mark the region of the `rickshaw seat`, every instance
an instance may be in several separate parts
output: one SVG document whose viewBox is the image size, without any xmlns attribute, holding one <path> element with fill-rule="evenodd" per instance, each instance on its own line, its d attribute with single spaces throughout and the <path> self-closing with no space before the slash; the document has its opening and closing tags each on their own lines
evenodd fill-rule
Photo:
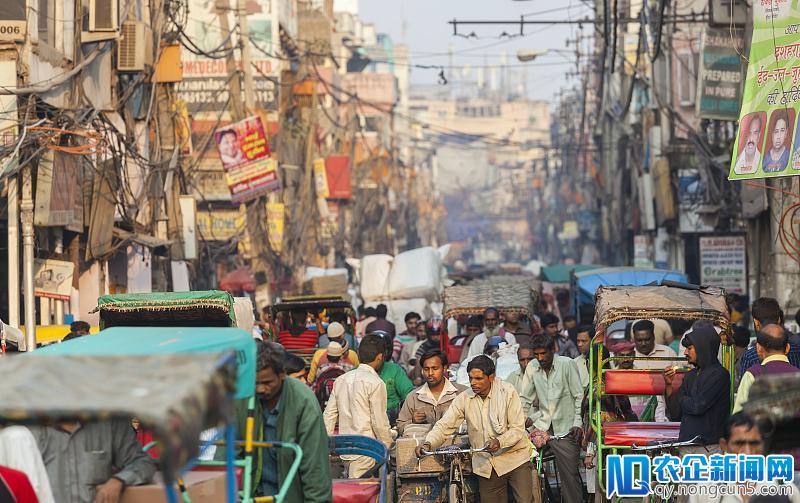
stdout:
<svg viewBox="0 0 800 503">
<path fill-rule="evenodd" d="M 650 369 L 609 369 L 603 371 L 604 381 L 603 394 L 633 395 L 663 395 L 665 390 L 665 384 L 662 370 Z M 672 385 L 675 392 L 679 389 L 685 374 L 680 372 L 675 375 Z"/>
<path fill-rule="evenodd" d="M 333 503 L 373 503 L 377 501 L 380 493 L 381 485 L 380 479 L 337 479 L 333 481 Z"/>
<path fill-rule="evenodd" d="M 677 441 L 679 434 L 680 426 L 680 422 L 611 422 L 603 424 L 603 442 L 605 446 L 631 446 L 635 444 L 642 446 L 652 441 Z"/>
</svg>

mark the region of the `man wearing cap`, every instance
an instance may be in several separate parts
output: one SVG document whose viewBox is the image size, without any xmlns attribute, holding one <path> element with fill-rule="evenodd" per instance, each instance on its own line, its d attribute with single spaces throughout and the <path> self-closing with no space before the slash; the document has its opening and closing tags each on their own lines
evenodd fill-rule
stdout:
<svg viewBox="0 0 800 503">
<path fill-rule="evenodd" d="M 679 441 L 688 441 L 699 435 L 702 446 L 680 447 L 680 454 L 720 452 L 718 442 L 723 433 L 723 427 L 730 414 L 730 375 L 718 360 L 718 352 L 720 345 L 720 336 L 710 322 L 702 320 L 694 323 L 691 330 L 685 335 L 682 344 L 686 349 L 687 362 L 695 368 L 686 374 L 679 389 L 673 390 L 672 383 L 677 370 L 673 365 L 664 370 L 666 408 L 668 417 L 673 421 L 680 421 Z"/>
<path fill-rule="evenodd" d="M 330 341 L 327 348 L 317 350 L 312 358 L 307 379 L 309 383 L 313 383 L 318 373 L 323 371 L 322 367 L 328 366 L 331 364 L 337 364 L 341 366 L 347 366 L 346 371 L 359 366 L 359 360 L 356 352 L 350 349 L 348 344 L 344 337 L 345 331 L 343 326 L 337 322 L 333 322 L 328 325 L 327 332 L 327 336 Z"/>
<path fill-rule="evenodd" d="M 669 347 L 656 343 L 655 324 L 652 320 L 637 320 L 632 327 L 632 336 L 635 347 L 634 369 L 662 370 L 669 366 L 679 364 L 678 360 L 650 360 L 642 358 L 677 358 L 675 351 Z M 638 396 L 630 398 L 632 406 L 640 416 L 640 420 L 645 421 L 667 422 L 666 408 L 663 397 L 650 397 Z M 653 418 L 641 416 L 642 412 L 652 400 L 655 400 L 655 413 Z"/>
</svg>

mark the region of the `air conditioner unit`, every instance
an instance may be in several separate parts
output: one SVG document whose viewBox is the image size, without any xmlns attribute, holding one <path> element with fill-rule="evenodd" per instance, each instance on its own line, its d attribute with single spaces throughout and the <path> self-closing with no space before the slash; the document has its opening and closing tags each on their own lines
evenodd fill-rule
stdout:
<svg viewBox="0 0 800 503">
<path fill-rule="evenodd" d="M 90 0 L 89 5 L 89 31 L 105 32 L 116 31 L 118 27 L 118 5 L 117 0 Z"/>
<path fill-rule="evenodd" d="M 145 24 L 141 22 L 129 21 L 122 24 L 119 38 L 117 42 L 117 70 L 121 72 L 134 72 L 143 71 L 147 60 L 147 50 L 146 29 Z"/>
</svg>

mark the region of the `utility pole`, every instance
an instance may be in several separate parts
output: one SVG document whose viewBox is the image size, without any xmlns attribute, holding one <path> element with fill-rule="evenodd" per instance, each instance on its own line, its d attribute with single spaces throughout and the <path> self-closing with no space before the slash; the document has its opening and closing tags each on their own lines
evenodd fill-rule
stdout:
<svg viewBox="0 0 800 503">
<path fill-rule="evenodd" d="M 33 225 L 34 215 L 34 206 L 32 186 L 32 166 L 29 161 L 22 168 L 22 188 L 21 213 L 23 244 L 24 299 L 25 327 L 25 339 L 26 351 L 33 351 L 36 346 L 36 317 L 34 291 L 34 229 Z"/>
<path fill-rule="evenodd" d="M 231 98 L 230 100 L 231 114 L 234 120 L 238 120 L 243 119 L 244 115 L 241 99 L 241 87 L 239 78 L 236 78 L 237 67 L 235 55 L 230 37 L 226 41 L 224 45 L 226 52 L 226 64 L 228 72 L 228 84 L 230 87 Z M 221 37 L 225 38 L 231 31 L 228 18 L 228 14 L 230 7 L 228 0 L 217 0 L 216 7 L 220 25 Z"/>
<path fill-rule="evenodd" d="M 8 305 L 9 315 L 9 324 L 19 329 L 20 325 L 19 313 L 20 311 L 20 287 L 19 266 L 20 262 L 19 245 L 19 224 L 18 175 L 13 175 L 8 178 L 8 234 L 8 289 L 9 301 Z"/>
<path fill-rule="evenodd" d="M 252 113 L 255 108 L 255 93 L 250 54 L 251 49 L 247 18 L 246 15 L 246 0 L 237 0 L 237 12 L 239 31 L 240 48 L 242 56 L 242 67 L 244 74 L 245 108 L 248 113 Z"/>
</svg>

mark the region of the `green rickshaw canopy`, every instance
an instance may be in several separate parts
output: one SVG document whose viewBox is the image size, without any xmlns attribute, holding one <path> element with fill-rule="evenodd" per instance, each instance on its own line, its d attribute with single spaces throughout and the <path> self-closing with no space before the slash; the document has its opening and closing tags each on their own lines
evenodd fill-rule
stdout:
<svg viewBox="0 0 800 503">
<path fill-rule="evenodd" d="M 105 295 L 100 297 L 95 312 L 99 311 L 101 329 L 116 326 L 199 326 L 232 327 L 236 325 L 233 297 L 228 292 L 212 290 L 211 291 L 169 292 L 138 294 L 123 294 Z"/>
</svg>

